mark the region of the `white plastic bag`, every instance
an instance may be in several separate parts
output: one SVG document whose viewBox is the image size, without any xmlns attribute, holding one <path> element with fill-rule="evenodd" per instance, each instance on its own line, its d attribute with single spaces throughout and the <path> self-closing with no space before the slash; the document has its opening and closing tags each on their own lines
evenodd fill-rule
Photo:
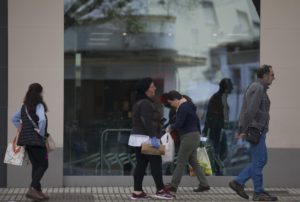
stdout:
<svg viewBox="0 0 300 202">
<path fill-rule="evenodd" d="M 164 146 L 165 144 L 165 153 L 166 154 L 162 155 L 162 159 L 163 163 L 169 162 L 173 162 L 174 158 L 175 148 L 174 141 L 171 135 L 168 132 L 166 133 L 161 137 L 161 141 Z"/>
<path fill-rule="evenodd" d="M 197 159 L 205 175 L 209 176 L 212 175 L 212 169 L 208 154 L 207 153 L 206 148 L 204 147 L 198 147 L 197 150 Z"/>
</svg>

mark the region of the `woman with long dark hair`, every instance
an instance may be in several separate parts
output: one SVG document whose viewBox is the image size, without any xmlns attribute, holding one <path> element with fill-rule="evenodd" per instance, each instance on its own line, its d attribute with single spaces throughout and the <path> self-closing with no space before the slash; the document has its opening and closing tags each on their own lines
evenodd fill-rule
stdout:
<svg viewBox="0 0 300 202">
<path fill-rule="evenodd" d="M 42 92 L 43 94 L 43 87 L 38 83 L 32 83 L 29 87 L 24 99 L 21 109 L 17 111 L 14 115 L 12 119 L 13 124 L 20 130 L 19 136 L 17 144 L 20 146 L 24 146 L 27 153 L 30 161 L 32 165 L 32 171 L 31 176 L 32 180 L 29 188 L 25 196 L 30 199 L 37 200 L 47 200 L 50 198 L 42 192 L 41 185 L 40 181 L 48 167 L 48 157 L 47 150 L 45 145 L 45 141 L 48 135 L 47 130 L 47 118 L 45 113 L 48 111 L 47 105 L 43 100 Z"/>
<path fill-rule="evenodd" d="M 156 88 L 151 78 L 144 78 L 137 83 L 136 88 L 137 93 L 133 107 L 132 112 L 133 126 L 131 132 L 128 145 L 134 147 L 136 156 L 137 164 L 135 168 L 134 175 L 134 191 L 132 194 L 131 199 L 141 199 L 148 198 L 147 194 L 143 191 L 142 186 L 143 180 L 148 163 L 150 163 L 151 173 L 155 182 L 157 191 L 154 197 L 161 199 L 173 199 L 173 195 L 170 194 L 168 190 L 166 190 L 163 182 L 162 171 L 162 159 L 160 155 L 149 155 L 141 153 L 141 147 L 142 143 L 149 141 L 154 148 L 159 148 L 161 133 L 161 120 L 162 116 L 158 109 L 154 105 L 153 99 L 155 95 Z"/>
</svg>

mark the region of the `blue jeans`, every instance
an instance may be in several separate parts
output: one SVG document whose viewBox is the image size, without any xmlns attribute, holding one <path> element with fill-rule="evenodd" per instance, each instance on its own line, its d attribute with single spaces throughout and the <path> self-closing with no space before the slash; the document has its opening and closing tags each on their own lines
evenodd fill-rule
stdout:
<svg viewBox="0 0 300 202">
<path fill-rule="evenodd" d="M 240 173 L 235 179 L 239 184 L 243 185 L 251 178 L 253 182 L 254 190 L 254 192 L 258 194 L 264 191 L 263 184 L 263 169 L 267 162 L 267 157 L 266 138 L 266 134 L 265 132 L 261 135 L 259 143 L 256 145 L 251 144 L 250 147 L 251 157 L 251 161 Z"/>
</svg>

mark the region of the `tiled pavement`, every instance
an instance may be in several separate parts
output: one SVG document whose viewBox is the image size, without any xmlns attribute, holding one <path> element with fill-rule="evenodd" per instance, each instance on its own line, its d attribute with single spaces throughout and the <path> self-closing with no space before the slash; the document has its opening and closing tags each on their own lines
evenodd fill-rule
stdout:
<svg viewBox="0 0 300 202">
<path fill-rule="evenodd" d="M 85 202 L 83 201 L 92 202 L 109 201 L 113 202 L 118 201 L 131 201 L 130 196 L 133 189 L 132 187 L 66 187 L 62 188 L 45 188 L 43 191 L 47 193 L 50 197 L 49 202 Z M 196 193 L 192 191 L 193 187 L 180 187 L 176 195 L 176 199 L 172 201 L 183 201 L 216 202 L 229 202 L 248 201 L 241 198 L 236 195 L 230 188 L 226 187 L 212 187 L 208 192 L 200 193 Z M 300 188 L 268 188 L 267 191 L 274 195 L 278 196 L 279 201 L 286 202 L 300 202 Z M 0 188 L 0 202 L 7 202 L 32 201 L 25 198 L 26 188 Z M 150 195 L 154 195 L 155 191 L 155 187 L 144 187 L 144 191 Z M 142 201 L 162 201 L 154 198 Z M 247 193 L 252 196 L 252 189 L 246 189 Z"/>
</svg>

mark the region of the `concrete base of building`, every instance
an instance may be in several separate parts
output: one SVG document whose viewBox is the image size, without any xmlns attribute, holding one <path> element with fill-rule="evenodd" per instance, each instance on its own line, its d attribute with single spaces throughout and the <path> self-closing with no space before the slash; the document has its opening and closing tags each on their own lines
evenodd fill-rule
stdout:
<svg viewBox="0 0 300 202">
<path fill-rule="evenodd" d="M 63 150 L 61 147 L 49 155 L 49 167 L 42 181 L 43 186 L 48 187 L 79 186 L 133 186 L 133 176 L 63 176 Z M 268 163 L 264 170 L 264 185 L 267 187 L 300 187 L 300 182 L 297 177 L 300 169 L 299 159 L 300 153 L 300 149 L 269 149 L 269 158 Z M 20 167 L 16 166 L 8 166 L 7 171 L 7 187 L 27 187 L 30 182 L 31 166 L 29 165 Z M 228 183 L 234 176 L 209 176 L 208 180 L 211 186 L 220 186 L 227 187 Z M 183 176 L 180 186 L 197 186 L 197 177 Z M 143 185 L 148 186 L 152 186 L 155 185 L 151 176 L 145 176 Z M 170 182 L 172 176 L 164 176 L 164 183 Z M 252 182 L 248 181 L 247 187 L 252 187 Z"/>
</svg>

